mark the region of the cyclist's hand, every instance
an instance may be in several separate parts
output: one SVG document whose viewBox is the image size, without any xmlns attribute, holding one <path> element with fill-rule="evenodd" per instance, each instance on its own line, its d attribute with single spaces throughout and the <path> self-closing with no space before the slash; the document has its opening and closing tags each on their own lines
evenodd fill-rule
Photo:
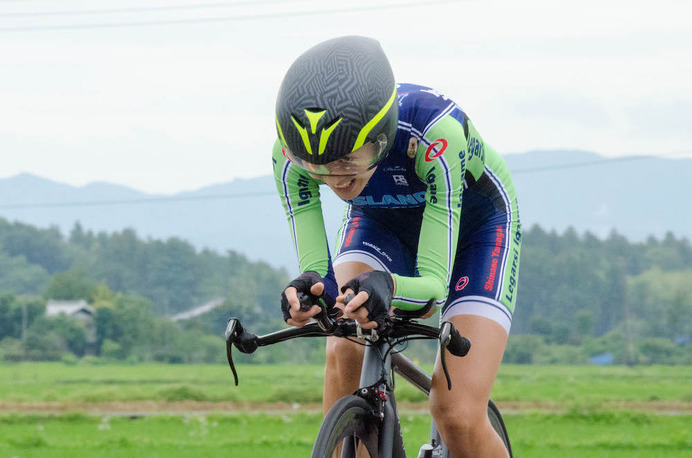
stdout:
<svg viewBox="0 0 692 458">
<path fill-rule="evenodd" d="M 395 288 L 393 277 L 388 273 L 380 271 L 373 271 L 360 274 L 352 279 L 341 288 L 342 295 L 337 298 L 337 304 L 343 307 L 345 317 L 356 320 L 364 329 L 373 329 L 383 325 L 387 317 Z M 344 305 L 344 299 L 350 294 L 356 294 L 348 303 Z"/>
<path fill-rule="evenodd" d="M 321 311 L 321 307 L 317 305 L 313 305 L 309 310 L 305 311 L 301 310 L 300 302 L 297 296 L 297 289 L 294 287 L 287 287 L 284 293 L 287 300 L 290 306 L 289 309 L 290 318 L 286 319 L 287 324 L 292 326 L 301 327 L 308 323 L 310 319 Z M 312 294 L 317 296 L 321 295 L 324 289 L 324 285 L 320 282 L 313 285 L 310 290 Z"/>
<path fill-rule="evenodd" d="M 344 312 L 343 318 L 352 319 L 358 322 L 362 329 L 372 329 L 378 327 L 377 322 L 370 320 L 368 308 L 361 306 L 367 301 L 369 297 L 368 293 L 362 291 L 356 295 L 349 287 L 343 294 L 337 297 L 337 302 L 336 307 L 341 308 Z M 355 295 L 347 304 L 344 304 L 344 299 L 350 295 Z"/>
<path fill-rule="evenodd" d="M 301 305 L 300 294 L 310 297 L 310 302 L 314 303 L 318 297 L 323 295 L 324 291 L 324 284 L 321 277 L 317 272 L 311 271 L 306 271 L 290 283 L 281 295 L 281 306 L 284 318 L 287 324 L 298 327 L 301 327 L 308 323 L 310 319 L 322 310 L 321 306 L 315 305 L 309 306 L 305 305 Z M 304 297 L 303 303 L 306 302 Z"/>
</svg>

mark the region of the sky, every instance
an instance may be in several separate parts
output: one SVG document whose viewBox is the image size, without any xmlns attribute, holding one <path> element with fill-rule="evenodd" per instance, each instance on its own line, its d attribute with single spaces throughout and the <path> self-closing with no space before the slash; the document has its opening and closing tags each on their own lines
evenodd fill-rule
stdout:
<svg viewBox="0 0 692 458">
<path fill-rule="evenodd" d="M 274 104 L 283 75 L 296 57 L 318 42 L 340 35 L 366 35 L 378 39 L 388 55 L 397 80 L 435 87 L 456 101 L 473 121 L 483 138 L 501 154 L 554 149 L 587 150 L 611 157 L 636 154 L 692 157 L 692 26 L 692 3 L 683 1 L 543 0 L 521 1 L 489 0 L 452 1 L 410 0 L 297 1 L 291 0 L 214 1 L 210 0 L 62 0 L 0 0 L 0 179 L 26 172 L 77 186 L 97 181 L 114 183 L 156 194 L 172 194 L 230 180 L 271 174 L 270 151 L 275 138 Z"/>
</svg>

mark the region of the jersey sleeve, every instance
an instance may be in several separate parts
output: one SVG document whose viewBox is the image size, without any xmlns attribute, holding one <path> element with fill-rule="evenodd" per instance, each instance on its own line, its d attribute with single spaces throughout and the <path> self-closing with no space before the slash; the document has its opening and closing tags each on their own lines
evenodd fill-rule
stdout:
<svg viewBox="0 0 692 458">
<path fill-rule="evenodd" d="M 463 124 L 453 117 L 447 114 L 426 131 L 420 139 L 416 159 L 416 174 L 427 184 L 426 201 L 418 245 L 417 264 L 418 277 L 406 277 L 395 274 L 396 288 L 392 305 L 407 310 L 417 310 L 426 304 L 433 297 L 436 301 L 436 305 L 443 305 L 447 297 L 457 244 L 459 231 L 463 188 L 467 165 L 467 142 Z"/>
<path fill-rule="evenodd" d="M 285 211 L 294 247 L 297 254 L 301 273 L 310 270 L 315 271 L 324 278 L 325 292 L 331 306 L 337 296 L 337 287 L 331 261 L 324 225 L 318 182 L 311 178 L 306 172 L 295 166 L 283 155 L 280 141 L 274 143 L 272 158 L 275 182 L 280 199 Z"/>
</svg>

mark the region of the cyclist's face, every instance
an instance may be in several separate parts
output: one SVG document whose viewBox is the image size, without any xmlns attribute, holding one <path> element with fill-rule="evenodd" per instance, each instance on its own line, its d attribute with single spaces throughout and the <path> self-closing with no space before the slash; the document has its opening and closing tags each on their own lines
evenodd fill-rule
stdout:
<svg viewBox="0 0 692 458">
<path fill-rule="evenodd" d="M 356 174 L 346 175 L 339 175 L 339 174 L 353 169 L 354 165 L 361 164 L 368 164 L 372 159 L 374 146 L 371 144 L 366 144 L 361 148 L 340 159 L 327 164 L 326 166 L 334 175 L 311 175 L 312 177 L 322 181 L 326 184 L 334 191 L 337 196 L 343 200 L 350 200 L 356 197 L 361 193 L 376 169 L 376 167 L 368 170 L 366 169 Z"/>
</svg>

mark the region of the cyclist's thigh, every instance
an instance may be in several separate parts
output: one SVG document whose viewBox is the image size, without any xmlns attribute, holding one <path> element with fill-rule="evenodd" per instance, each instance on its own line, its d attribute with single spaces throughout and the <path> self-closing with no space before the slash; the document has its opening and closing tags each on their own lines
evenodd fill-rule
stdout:
<svg viewBox="0 0 692 458">
<path fill-rule="evenodd" d="M 496 374 L 502 359 L 507 340 L 507 334 L 502 326 L 494 320 L 478 315 L 457 315 L 449 319 L 460 333 L 472 341 L 470 352 L 464 357 L 455 357 L 447 352 L 446 361 L 452 383 L 452 390 L 448 390 L 447 384 L 438 355 L 434 372 L 432 389 L 430 398 L 433 412 L 449 417 L 463 417 L 471 423 L 485 421 L 487 405 Z"/>
<path fill-rule="evenodd" d="M 436 362 L 430 398 L 431 402 L 431 411 L 444 441 L 455 456 L 505 456 L 505 445 L 493 428 L 487 415 L 487 406 L 494 380 L 502 359 L 507 338 L 507 334 L 502 326 L 494 320 L 478 315 L 456 315 L 449 320 L 466 336 L 473 342 L 468 354 L 461 358 L 446 354 L 446 363 L 453 387 L 449 391 L 439 358 Z"/>
</svg>

